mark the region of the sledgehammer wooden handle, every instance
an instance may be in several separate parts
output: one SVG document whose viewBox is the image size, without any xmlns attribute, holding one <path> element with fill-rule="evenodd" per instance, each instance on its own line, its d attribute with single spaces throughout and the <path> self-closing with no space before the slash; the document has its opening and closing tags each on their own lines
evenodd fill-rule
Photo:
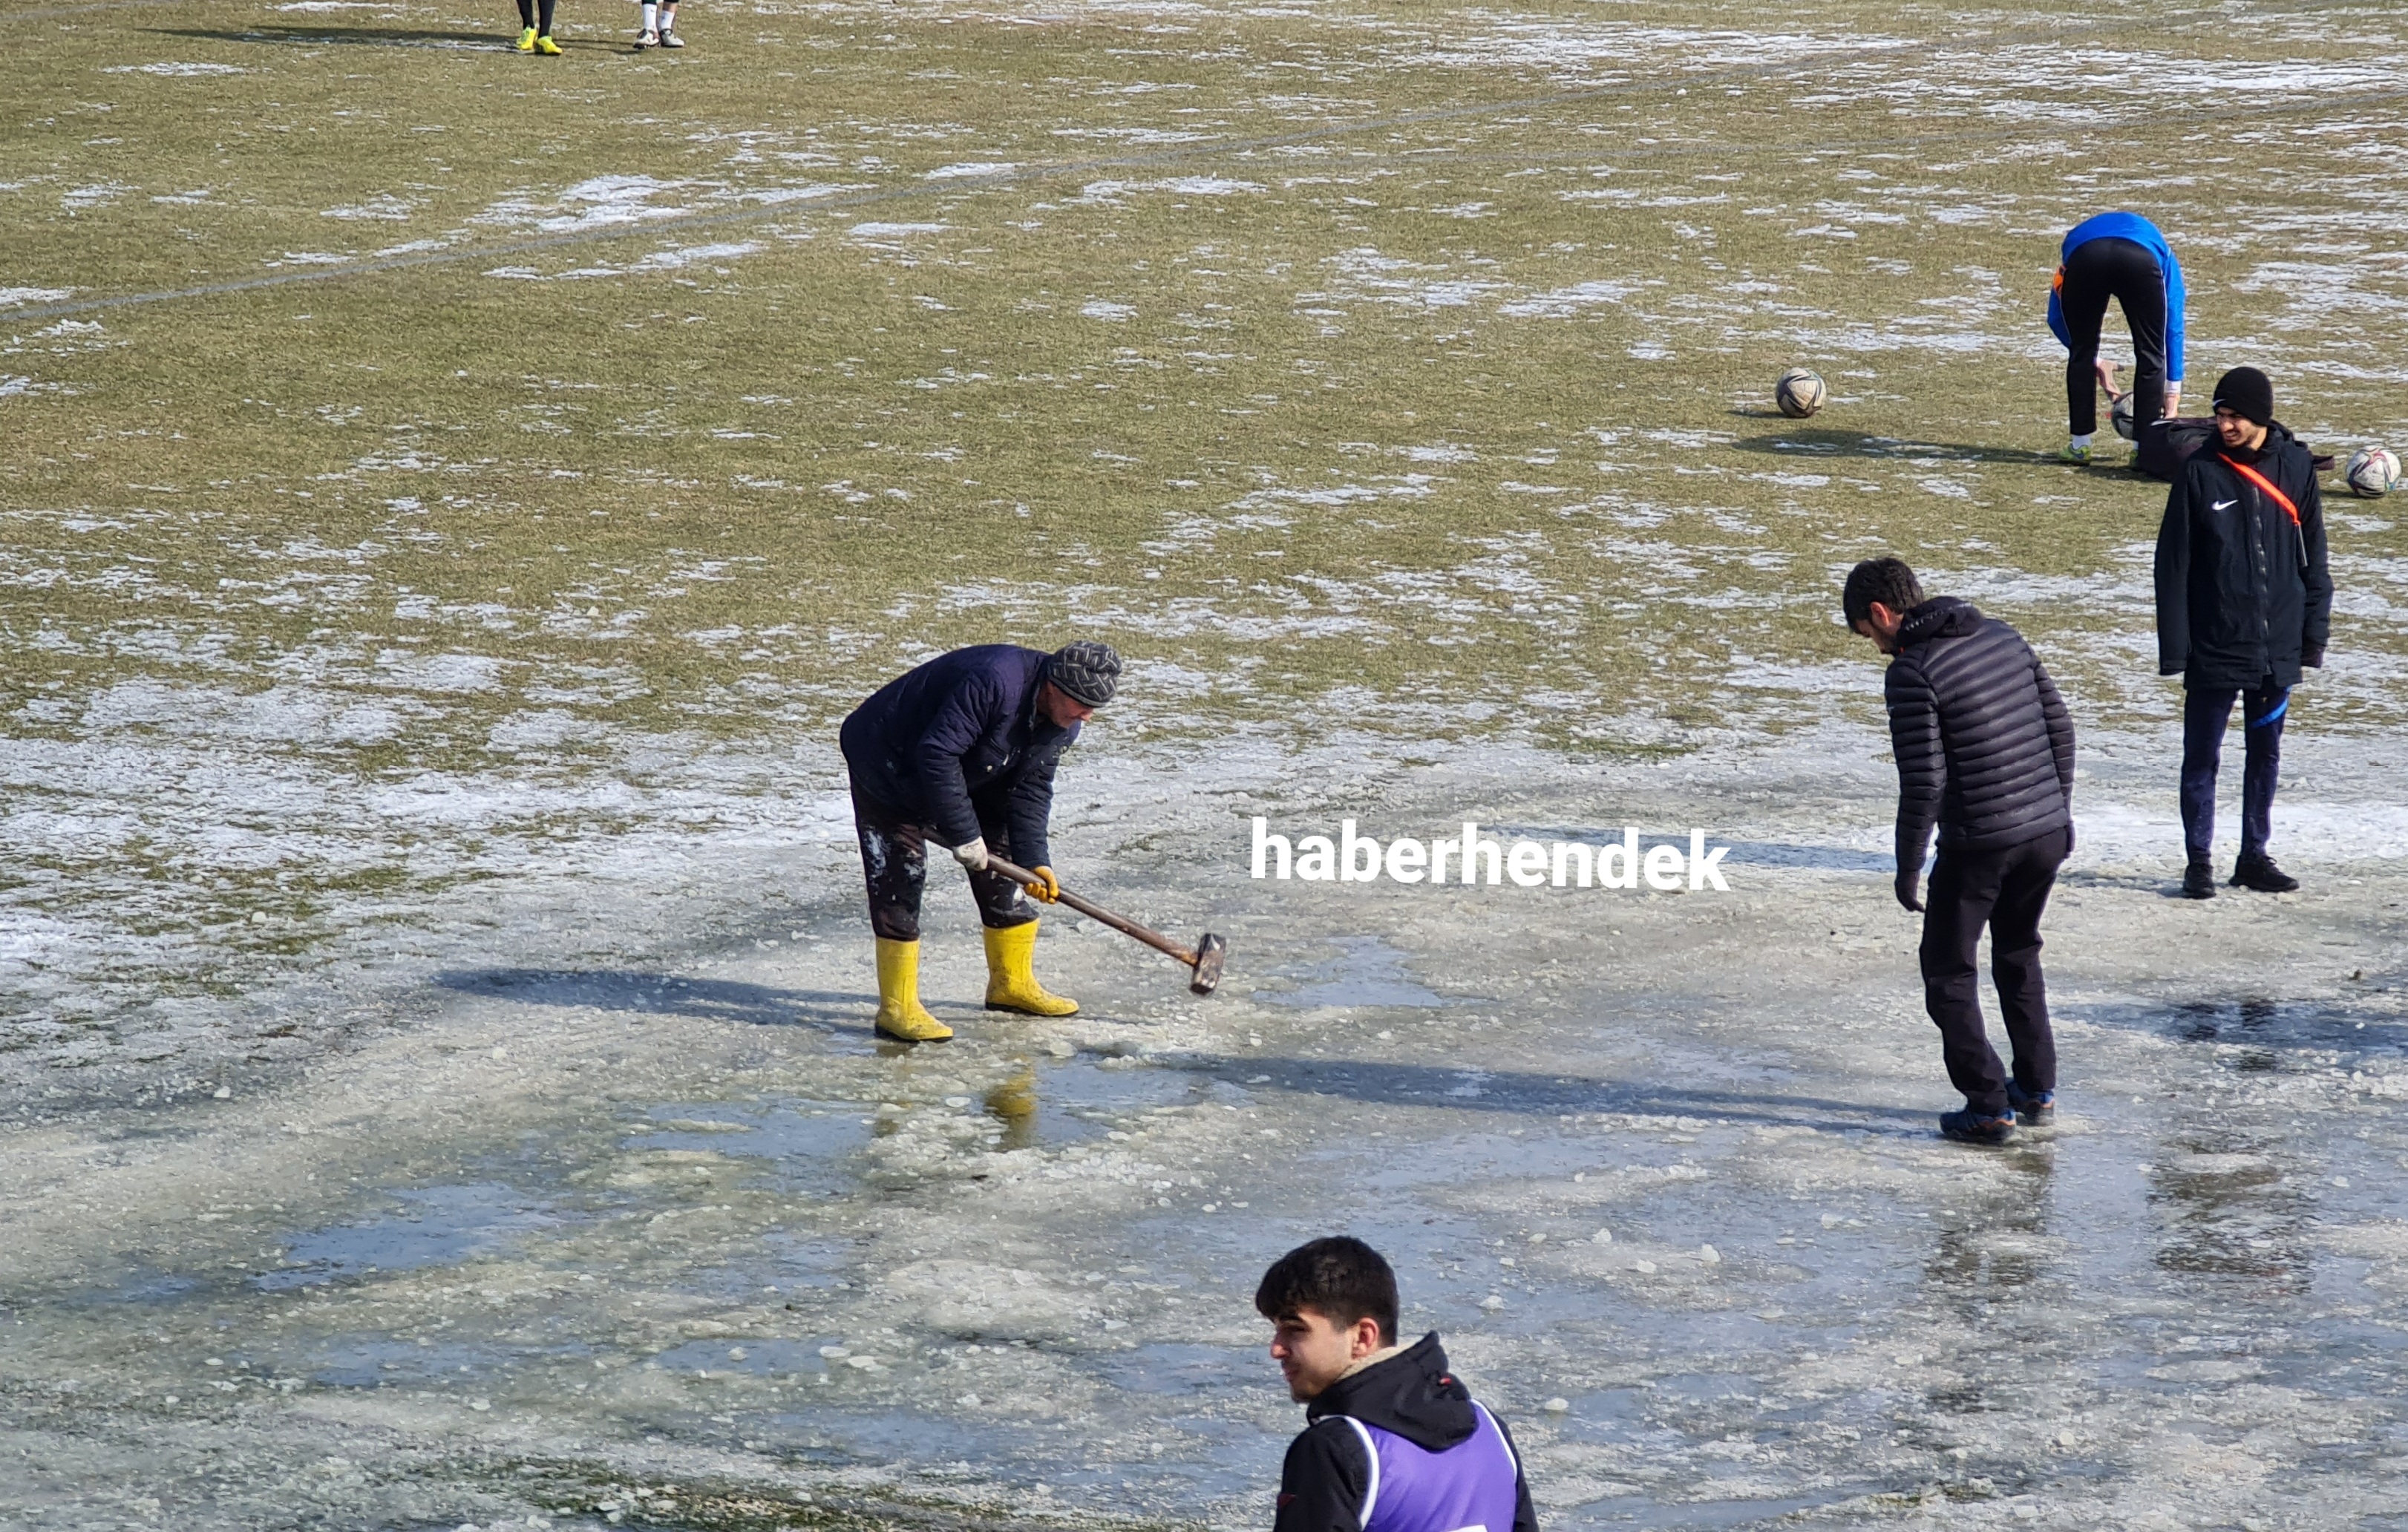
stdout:
<svg viewBox="0 0 2408 1532">
<path fill-rule="evenodd" d="M 1197 953 L 1149 929 L 1083 899 L 1065 889 L 1059 894 L 1059 903 L 1122 932 L 1194 968 L 1197 966 L 1199 961 Z M 991 869 L 1025 886 L 1042 883 L 1033 873 L 990 853 L 987 862 Z"/>
</svg>

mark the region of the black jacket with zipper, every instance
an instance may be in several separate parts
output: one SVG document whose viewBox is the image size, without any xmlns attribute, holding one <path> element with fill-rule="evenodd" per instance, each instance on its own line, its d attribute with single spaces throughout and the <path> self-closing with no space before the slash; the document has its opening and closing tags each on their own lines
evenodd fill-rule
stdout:
<svg viewBox="0 0 2408 1532">
<path fill-rule="evenodd" d="M 2014 628 L 1956 597 L 1936 597 L 1912 609 L 1903 619 L 1884 685 L 1901 793 L 1895 838 L 1899 879 L 1918 874 L 1935 822 L 1942 851 L 1983 852 L 2011 847 L 2071 825 L 2075 737 L 2069 714 L 2041 660 Z"/>
<path fill-rule="evenodd" d="M 2155 580 L 2160 674 L 2181 674 L 2188 689 L 2255 688 L 2270 677 L 2284 689 L 2298 683 L 2303 666 L 2320 666 L 2329 638 L 2332 591 L 2317 478 L 2309 451 L 2277 422 L 2260 450 L 2241 453 L 2213 441 L 2188 461 L 2171 489 L 2156 549 Z M 2233 465 L 2235 459 L 2258 472 L 2292 502 L 2298 519 Z"/>
<path fill-rule="evenodd" d="M 1430 1452 L 1444 1451 L 1467 1439 L 1479 1426 L 1470 1394 L 1451 1372 L 1435 1331 L 1402 1352 L 1337 1381 L 1308 1403 L 1308 1428 L 1295 1439 L 1285 1457 L 1273 1532 L 1360 1532 L 1358 1521 L 1371 1470 L 1360 1437 L 1339 1417 L 1349 1417 L 1394 1433 Z M 1517 1468 L 1515 1517 L 1511 1532 L 1538 1532 L 1536 1516 L 1517 1447 L 1500 1417 L 1497 1422 Z"/>
</svg>

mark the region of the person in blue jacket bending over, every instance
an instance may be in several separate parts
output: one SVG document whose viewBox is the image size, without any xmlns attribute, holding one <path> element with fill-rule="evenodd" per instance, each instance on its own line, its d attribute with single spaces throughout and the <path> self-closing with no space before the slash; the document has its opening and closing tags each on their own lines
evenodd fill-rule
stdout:
<svg viewBox="0 0 2408 1532">
<path fill-rule="evenodd" d="M 2149 221 L 2135 212 L 2116 211 L 2093 216 L 2066 234 L 2048 307 L 2049 327 L 2069 351 L 2066 373 L 2071 440 L 2060 455 L 2067 462 L 2088 464 L 2096 423 L 2096 386 L 2115 392 L 2112 364 L 2100 363 L 2098 354 L 2106 308 L 2111 297 L 2120 305 L 2135 347 L 2134 431 L 2176 412 L 2184 371 L 2186 291 L 2180 266 L 2163 234 Z"/>
</svg>

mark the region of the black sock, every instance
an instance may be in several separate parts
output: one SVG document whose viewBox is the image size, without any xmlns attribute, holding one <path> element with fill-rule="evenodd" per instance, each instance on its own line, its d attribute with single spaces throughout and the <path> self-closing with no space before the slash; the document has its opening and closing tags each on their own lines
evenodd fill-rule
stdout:
<svg viewBox="0 0 2408 1532">
<path fill-rule="evenodd" d="M 542 36 L 549 36 L 552 35 L 554 11 L 556 0 L 541 0 L 539 31 Z"/>
<path fill-rule="evenodd" d="M 518 8 L 523 27 L 531 28 L 536 25 L 536 17 L 533 0 L 518 0 Z"/>
</svg>

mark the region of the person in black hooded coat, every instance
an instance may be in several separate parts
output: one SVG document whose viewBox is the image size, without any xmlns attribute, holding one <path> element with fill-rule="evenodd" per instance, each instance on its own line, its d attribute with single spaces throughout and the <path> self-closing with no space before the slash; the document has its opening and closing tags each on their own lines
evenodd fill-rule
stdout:
<svg viewBox="0 0 2408 1532">
<path fill-rule="evenodd" d="M 2215 387 L 2216 440 L 2190 459 L 2172 485 L 2157 545 L 2155 577 L 2160 675 L 2182 675 L 2186 690 L 2181 795 L 2186 857 L 2183 894 L 2196 899 L 2214 896 L 2211 855 L 2221 746 L 2236 697 L 2245 708 L 2243 835 L 2232 883 L 2267 892 L 2288 892 L 2299 884 L 2275 866 L 2268 851 L 2283 727 L 2302 668 L 2323 666 L 2333 594 L 2316 471 L 2309 450 L 2274 418 L 2272 383 L 2256 368 L 2226 372 Z"/>
<path fill-rule="evenodd" d="M 1435 1332 L 1408 1347 L 1397 1343 L 1398 1302 L 1395 1274 L 1383 1258 L 1360 1240 L 1341 1236 L 1315 1239 L 1288 1253 L 1268 1270 L 1256 1291 L 1255 1307 L 1276 1328 L 1270 1354 L 1281 1364 L 1293 1397 L 1307 1405 L 1307 1428 L 1291 1442 L 1283 1467 L 1273 1532 L 1465 1532 L 1476 1525 L 1496 1532 L 1538 1532 L 1537 1517 L 1518 1453 L 1503 1422 L 1475 1399 L 1452 1371 Z"/>
</svg>

